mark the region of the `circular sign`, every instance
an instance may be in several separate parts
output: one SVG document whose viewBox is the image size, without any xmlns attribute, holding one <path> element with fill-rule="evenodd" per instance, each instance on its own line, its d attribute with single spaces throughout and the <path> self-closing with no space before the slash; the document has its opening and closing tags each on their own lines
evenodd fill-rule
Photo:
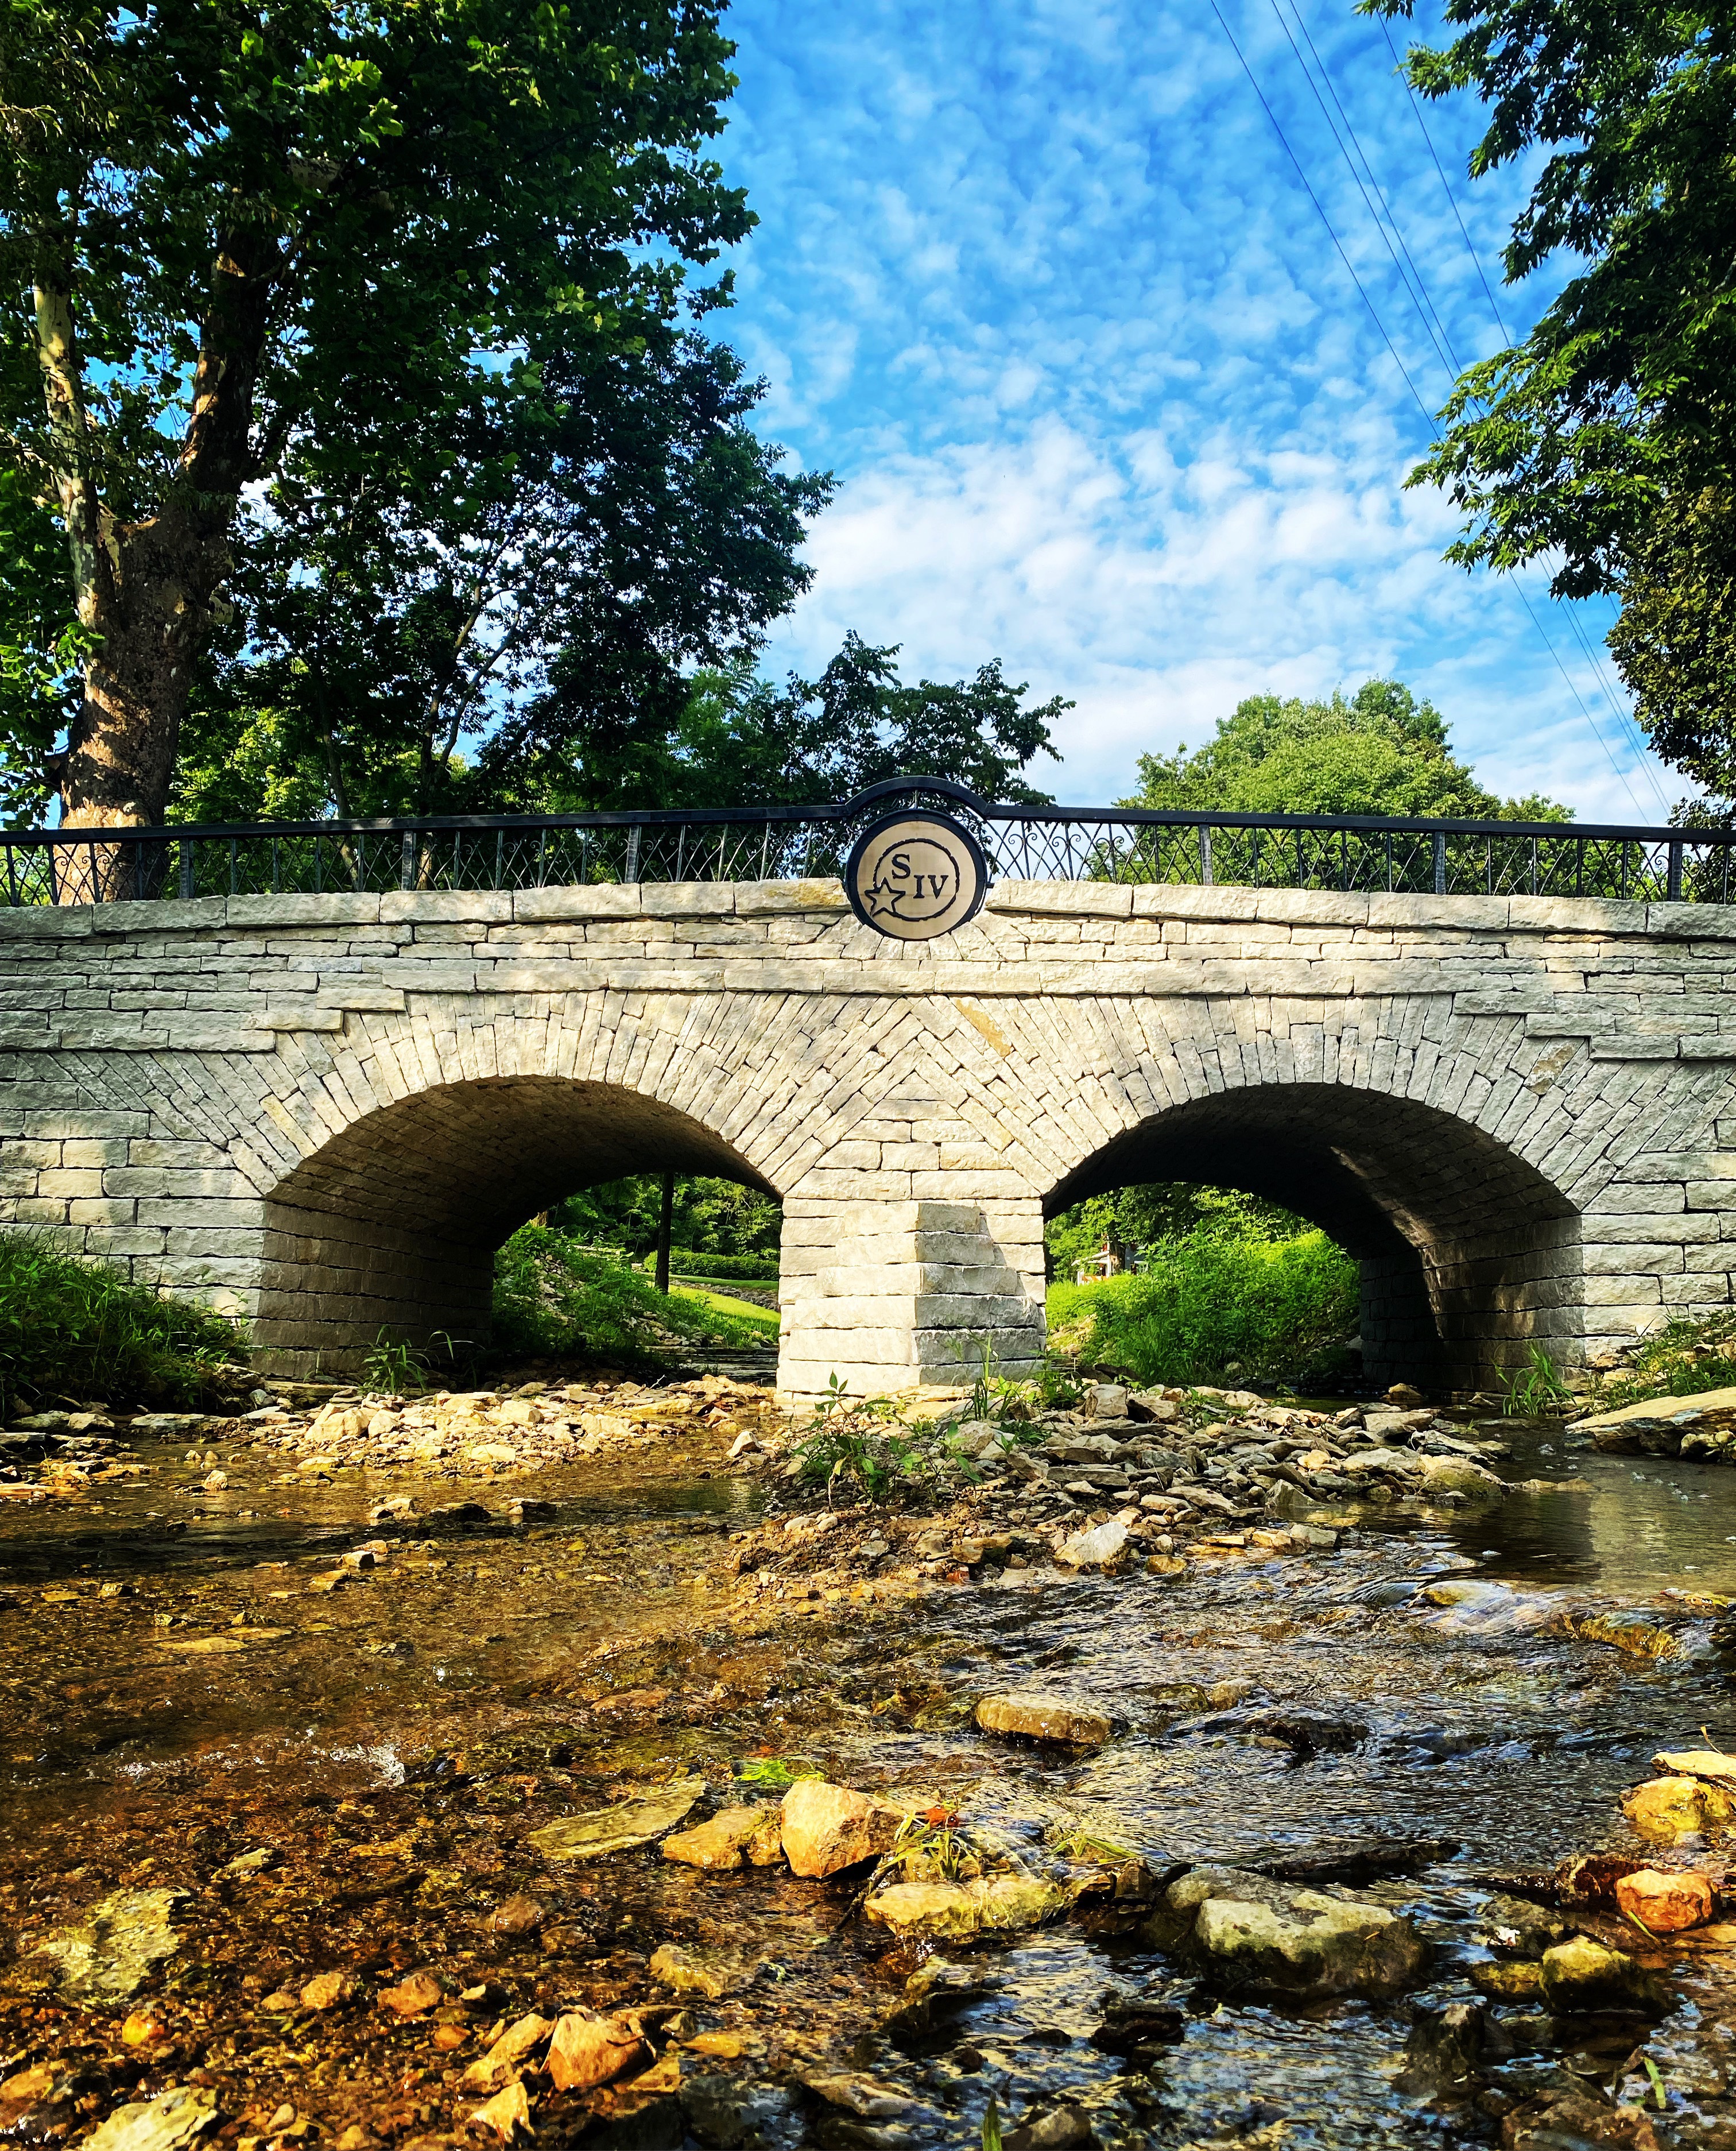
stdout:
<svg viewBox="0 0 1736 2151">
<path fill-rule="evenodd" d="M 906 940 L 926 940 L 952 930 L 974 917 L 987 894 L 989 881 L 987 858 L 975 838 L 961 825 L 935 813 L 904 812 L 874 824 L 859 838 L 850 856 L 844 877 L 846 893 L 857 917 L 884 934 Z"/>
</svg>

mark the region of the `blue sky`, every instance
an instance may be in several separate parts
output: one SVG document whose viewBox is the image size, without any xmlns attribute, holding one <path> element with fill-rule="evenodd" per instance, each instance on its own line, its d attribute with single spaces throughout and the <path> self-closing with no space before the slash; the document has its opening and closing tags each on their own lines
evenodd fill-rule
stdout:
<svg viewBox="0 0 1736 2151">
<path fill-rule="evenodd" d="M 711 321 L 770 383 L 762 423 L 802 464 L 834 468 L 844 483 L 811 538 L 815 586 L 769 647 L 771 668 L 817 666 L 850 629 L 903 646 L 905 676 L 956 677 L 993 655 L 1037 692 L 1076 698 L 1057 736 L 1066 760 L 1032 772 L 1062 800 L 1098 802 L 1128 790 L 1138 752 L 1198 741 L 1246 693 L 1320 693 L 1385 672 L 1432 695 L 1486 782 L 1507 794 L 1542 788 L 1596 818 L 1657 821 L 1688 787 L 1645 761 L 1602 645 L 1608 607 L 1581 608 L 1586 647 L 1536 574 L 1526 585 L 1566 677 L 1509 583 L 1442 563 L 1456 519 L 1440 495 L 1401 484 L 1428 439 L 1426 423 L 1212 9 L 1112 0 L 738 1 L 729 17 L 741 80 L 720 155 L 762 220 L 737 257 L 738 306 Z M 1303 73 L 1311 37 L 1458 362 L 1500 347 L 1490 304 L 1378 25 L 1331 0 L 1219 0 L 1229 23 L 1429 410 L 1440 407 L 1450 378 Z M 1546 276 L 1505 289 L 1497 261 L 1523 175 L 1467 180 L 1476 105 L 1428 106 L 1427 126 L 1509 327 L 1521 334 L 1557 287 Z"/>
</svg>

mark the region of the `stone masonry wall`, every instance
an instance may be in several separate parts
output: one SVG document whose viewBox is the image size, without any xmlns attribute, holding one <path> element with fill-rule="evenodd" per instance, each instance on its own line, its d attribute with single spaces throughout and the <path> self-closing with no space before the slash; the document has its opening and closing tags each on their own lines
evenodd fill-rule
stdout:
<svg viewBox="0 0 1736 2151">
<path fill-rule="evenodd" d="M 744 1176 L 785 1200 L 785 1385 L 810 1392 L 835 1370 L 857 1390 L 955 1379 L 975 1339 L 1017 1367 L 1041 1349 L 1043 1212 L 1117 1178 L 1200 1177 L 1279 1194 L 1333 1229 L 1364 1262 L 1365 1341 L 1401 1373 L 1431 1353 L 1439 1379 L 1468 1383 L 1542 1338 L 1564 1355 L 1729 1302 L 1736 1266 L 1736 919 L 1718 908 L 1525 898 L 1383 897 L 1064 883 L 1001 883 L 971 925 L 928 945 L 891 943 L 856 924 L 835 882 L 230 899 L 0 913 L 0 1225 L 54 1227 L 71 1245 L 244 1313 L 285 1365 L 340 1364 L 386 1328 L 411 1338 L 483 1319 L 491 1250 L 522 1218 L 579 1184 L 667 1165 Z"/>
</svg>

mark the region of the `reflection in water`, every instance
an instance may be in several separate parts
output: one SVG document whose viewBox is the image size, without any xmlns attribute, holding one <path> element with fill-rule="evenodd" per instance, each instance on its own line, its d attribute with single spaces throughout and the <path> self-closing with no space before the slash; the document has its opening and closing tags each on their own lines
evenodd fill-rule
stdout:
<svg viewBox="0 0 1736 2151">
<path fill-rule="evenodd" d="M 1610 1455 L 1579 1445 L 1556 1423 L 1497 1422 L 1481 1430 L 1511 1443 L 1513 1457 L 1498 1468 L 1507 1480 L 1565 1482 L 1575 1491 L 1511 1494 L 1496 1510 L 1467 1509 L 1456 1521 L 1452 1533 L 1460 1547 L 1486 1556 L 1484 1572 L 1519 1582 L 1597 1584 L 1617 1593 L 1650 1594 L 1670 1584 L 1719 1593 L 1736 1593 L 1736 1468 L 1668 1459 Z"/>
</svg>

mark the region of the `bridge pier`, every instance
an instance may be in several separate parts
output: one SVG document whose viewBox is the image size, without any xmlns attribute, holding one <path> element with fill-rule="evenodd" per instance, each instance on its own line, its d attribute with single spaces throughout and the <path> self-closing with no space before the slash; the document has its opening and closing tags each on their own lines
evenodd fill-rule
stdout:
<svg viewBox="0 0 1736 2151">
<path fill-rule="evenodd" d="M 798 1394 L 825 1392 L 834 1375 L 859 1397 L 919 1387 L 967 1383 L 981 1370 L 982 1346 L 989 1344 L 997 1371 L 1017 1379 L 1033 1374 L 1043 1355 L 1044 1267 L 1041 1205 L 1033 1197 L 984 1204 L 935 1199 L 835 1200 L 797 1195 L 786 1201 L 781 1254 L 783 1329 L 779 1373 L 780 1389 Z"/>
</svg>

